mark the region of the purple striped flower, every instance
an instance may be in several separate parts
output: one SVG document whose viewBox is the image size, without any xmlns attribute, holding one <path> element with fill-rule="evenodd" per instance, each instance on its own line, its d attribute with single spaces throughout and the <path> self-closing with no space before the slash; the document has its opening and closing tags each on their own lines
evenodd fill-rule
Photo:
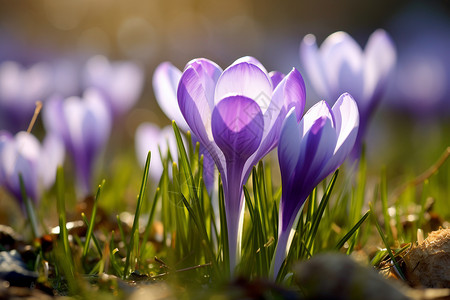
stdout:
<svg viewBox="0 0 450 300">
<path fill-rule="evenodd" d="M 63 163 L 64 157 L 64 145 L 56 136 L 48 135 L 41 144 L 32 134 L 22 131 L 13 136 L 6 132 L 0 132 L 0 184 L 6 187 L 17 199 L 23 203 L 19 175 L 19 173 L 22 177 L 27 195 L 35 202 L 39 201 L 41 192 L 43 188 L 49 188 L 55 181 L 57 166 Z"/>
<path fill-rule="evenodd" d="M 390 36 L 383 30 L 379 29 L 370 36 L 364 51 L 352 37 L 344 32 L 337 32 L 329 36 L 318 49 L 315 37 L 309 33 L 303 40 L 300 47 L 300 58 L 308 77 L 319 96 L 325 99 L 337 99 L 343 92 L 349 92 L 357 102 L 361 121 L 357 139 L 351 156 L 355 159 L 359 157 L 363 139 L 370 119 L 386 87 L 389 77 L 395 65 L 396 59 L 396 51 Z"/>
<path fill-rule="evenodd" d="M 280 81 L 282 76 L 278 73 L 274 73 L 270 76 L 260 62 L 251 57 L 243 57 L 235 62 L 224 71 L 215 63 L 206 59 L 195 59 L 188 63 L 183 72 L 178 87 L 178 102 L 182 113 L 187 123 L 202 145 L 208 150 L 215 162 L 222 177 L 224 192 L 229 244 L 230 266 L 232 270 L 237 265 L 240 251 L 240 238 L 242 227 L 244 202 L 242 189 L 254 165 L 278 144 L 281 125 L 290 107 L 296 107 L 296 119 L 300 120 L 305 104 L 305 88 L 303 80 L 299 72 L 295 68 Z M 276 86 L 272 83 L 279 81 Z"/>
<path fill-rule="evenodd" d="M 81 196 L 86 196 L 90 194 L 91 190 L 94 165 L 98 156 L 102 150 L 109 137 L 111 129 L 111 117 L 107 106 L 101 94 L 97 90 L 89 89 L 84 92 L 83 98 L 74 97 L 70 97 L 66 99 L 58 98 L 53 98 L 48 101 L 43 111 L 44 124 L 48 132 L 53 133 L 64 141 L 65 146 L 72 158 L 73 164 L 75 168 L 77 177 L 77 189 Z"/>
<path fill-rule="evenodd" d="M 325 101 L 321 101 L 308 110 L 299 123 L 293 109 L 288 115 L 282 126 L 278 147 L 278 153 L 282 182 L 282 195 L 279 212 L 278 241 L 273 261 L 273 271 L 276 276 L 287 254 L 292 236 L 291 231 L 295 225 L 299 212 L 308 196 L 317 185 L 326 177 L 337 169 L 344 161 L 349 154 L 353 147 L 357 136 L 359 124 L 359 115 L 356 103 L 349 94 L 343 93 L 331 109 Z"/>
<path fill-rule="evenodd" d="M 90 58 L 86 64 L 84 72 L 84 88 L 95 88 L 100 91 L 107 102 L 114 116 L 119 116 L 124 114 L 129 111 L 134 104 L 138 101 L 142 91 L 144 82 L 144 71 L 137 65 L 131 62 L 119 61 L 121 62 L 110 62 L 106 57 L 98 55 Z"/>
</svg>

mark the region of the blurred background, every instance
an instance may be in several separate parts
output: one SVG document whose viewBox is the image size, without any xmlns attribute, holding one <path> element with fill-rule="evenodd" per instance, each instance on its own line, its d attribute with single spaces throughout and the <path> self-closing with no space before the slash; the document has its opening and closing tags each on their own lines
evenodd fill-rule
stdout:
<svg viewBox="0 0 450 300">
<path fill-rule="evenodd" d="M 181 70 L 190 59 L 204 57 L 211 59 L 224 68 L 241 56 L 250 55 L 259 59 L 268 69 L 288 72 L 293 66 L 302 71 L 298 54 L 299 44 L 306 34 L 313 33 L 320 43 L 331 33 L 341 30 L 349 32 L 363 47 L 372 31 L 382 28 L 392 35 L 398 51 L 398 64 L 392 81 L 372 124 L 367 139 L 368 154 L 374 164 L 395 162 L 399 158 L 424 161 L 415 165 L 420 171 L 438 157 L 450 140 L 449 130 L 450 100 L 450 1 L 339 1 L 329 0 L 307 1 L 267 1 L 245 0 L 213 1 L 201 0 L 41 0 L 37 1 L 0 1 L 0 63 L 13 60 L 26 68 L 42 61 L 55 67 L 54 88 L 66 96 L 80 94 L 80 69 L 90 57 L 100 54 L 112 60 L 126 60 L 135 62 L 146 71 L 144 89 L 138 103 L 125 117 L 125 122 L 115 126 L 121 140 L 115 142 L 121 144 L 133 139 L 136 127 L 143 121 L 149 121 L 162 125 L 170 124 L 168 119 L 161 112 L 154 98 L 151 82 L 153 71 L 158 64 L 164 61 L 170 61 Z M 306 78 L 308 107 L 319 100 Z"/>
</svg>

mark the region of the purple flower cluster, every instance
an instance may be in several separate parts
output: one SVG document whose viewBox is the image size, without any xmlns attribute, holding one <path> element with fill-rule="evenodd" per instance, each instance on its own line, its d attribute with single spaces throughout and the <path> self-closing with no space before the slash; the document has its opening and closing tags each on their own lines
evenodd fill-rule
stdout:
<svg viewBox="0 0 450 300">
<path fill-rule="evenodd" d="M 44 150 L 54 147 L 59 152 L 56 142 L 47 142 L 54 146 L 39 146 L 35 137 L 30 134 L 18 133 L 16 138 L 8 138 L 11 134 L 27 128 L 33 114 L 35 102 L 39 100 L 43 102 L 43 119 L 45 127 L 52 140 L 58 139 L 65 147 L 72 159 L 77 176 L 77 191 L 83 197 L 92 192 L 91 188 L 95 161 L 108 139 L 114 118 L 124 114 L 134 105 L 139 98 L 143 87 L 144 71 L 132 62 L 111 62 L 103 56 L 97 56 L 90 59 L 80 70 L 68 61 L 58 61 L 52 64 L 46 63 L 39 63 L 27 69 L 14 62 L 5 62 L 0 65 L 0 129 L 6 130 L 2 135 L 2 156 L 5 162 L 1 164 L 1 184 L 7 187 L 17 198 L 21 198 L 18 188 L 18 173 L 21 172 L 30 197 L 39 199 L 38 181 L 49 182 L 45 178 L 56 171 L 56 166 L 40 173 L 38 165 L 48 160 Z M 9 140 L 20 141 L 20 147 L 11 147 Z M 79 87 L 85 89 L 82 98 L 78 97 Z M 57 155 L 54 160 L 62 165 L 62 160 L 55 160 L 62 155 Z"/>
</svg>

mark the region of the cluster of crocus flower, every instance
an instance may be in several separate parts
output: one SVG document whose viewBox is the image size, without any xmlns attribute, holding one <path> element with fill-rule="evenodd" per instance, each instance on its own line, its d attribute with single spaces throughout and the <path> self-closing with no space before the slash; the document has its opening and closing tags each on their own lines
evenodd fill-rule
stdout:
<svg viewBox="0 0 450 300">
<path fill-rule="evenodd" d="M 268 73 L 259 61 L 252 57 L 244 57 L 237 60 L 224 71 L 215 63 L 206 59 L 195 59 L 187 64 L 179 81 L 177 95 L 179 107 L 188 125 L 203 146 L 209 151 L 221 174 L 224 190 L 226 216 L 227 220 L 230 266 L 232 273 L 240 258 L 240 244 L 242 228 L 244 207 L 242 187 L 247 180 L 253 166 L 277 145 L 281 126 L 288 110 L 292 107 L 296 108 L 296 118 L 300 119 L 305 105 L 305 88 L 303 80 L 299 72 L 295 68 L 285 77 L 278 72 Z"/>
<path fill-rule="evenodd" d="M 14 133 L 26 129 L 31 118 L 37 101 L 45 102 L 49 97 L 56 95 L 62 97 L 67 97 L 79 95 L 81 89 L 96 88 L 101 92 L 110 109 L 112 114 L 116 117 L 123 115 L 136 103 L 142 92 L 144 81 L 144 70 L 133 62 L 123 61 L 109 61 L 105 56 L 94 56 L 82 64 L 75 63 L 73 59 L 63 58 L 50 62 L 39 62 L 28 67 L 22 66 L 19 62 L 11 61 L 5 61 L 0 64 L 0 128 Z"/>
<path fill-rule="evenodd" d="M 83 197 L 89 195 L 91 191 L 92 180 L 94 163 L 109 137 L 112 123 L 112 117 L 103 97 L 96 89 L 88 89 L 84 93 L 82 98 L 76 97 L 70 97 L 66 99 L 59 97 L 55 97 L 49 100 L 44 107 L 43 114 L 44 124 L 48 132 L 56 136 L 61 139 L 72 158 L 76 173 L 78 194 Z"/>
<path fill-rule="evenodd" d="M 357 140 L 351 155 L 354 160 L 359 157 L 364 136 L 367 130 L 368 123 L 381 97 L 385 91 L 389 77 L 394 67 L 396 60 L 396 52 L 392 40 L 384 30 L 379 29 L 370 36 L 364 51 L 352 37 L 344 32 L 335 32 L 324 41 L 319 49 L 316 44 L 316 38 L 311 34 L 305 36 L 300 47 L 300 58 L 305 71 L 317 93 L 324 99 L 337 99 L 343 92 L 349 92 L 357 102 L 361 120 Z"/>
<path fill-rule="evenodd" d="M 27 196 L 35 202 L 39 201 L 43 189 L 49 188 L 55 181 L 57 167 L 62 164 L 64 157 L 64 146 L 59 139 L 52 135 L 48 135 L 41 144 L 36 137 L 29 133 L 23 131 L 19 132 L 13 136 L 8 132 L 4 131 L 0 131 L 0 186 L 4 186 L 17 199 L 23 204 L 24 202 L 19 176 L 23 177 L 22 178 Z"/>
</svg>

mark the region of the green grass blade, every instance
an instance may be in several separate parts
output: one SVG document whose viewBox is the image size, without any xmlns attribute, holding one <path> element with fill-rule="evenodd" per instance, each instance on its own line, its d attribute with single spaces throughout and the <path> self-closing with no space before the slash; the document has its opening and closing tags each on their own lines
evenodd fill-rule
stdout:
<svg viewBox="0 0 450 300">
<path fill-rule="evenodd" d="M 345 234 L 338 242 L 335 248 L 338 250 L 342 248 L 344 245 L 353 235 L 360 227 L 368 217 L 370 213 L 370 210 L 368 210 L 361 218 L 350 230 L 350 231 Z"/>
<path fill-rule="evenodd" d="M 84 260 L 85 260 L 88 252 L 90 241 L 92 234 L 95 222 L 95 220 L 97 209 L 97 205 L 101 192 L 102 188 L 105 184 L 105 180 L 103 180 L 101 184 L 98 187 L 96 195 L 94 199 L 94 201 L 91 218 L 90 224 L 89 224 L 87 232 L 86 239 L 84 246 L 82 255 L 83 259 Z M 101 251 L 99 251 L 100 256 L 100 258 L 102 254 Z"/>
<path fill-rule="evenodd" d="M 330 182 L 327 187 L 326 191 L 323 196 L 318 208 L 317 209 L 313 216 L 311 228 L 307 240 L 307 249 L 311 252 L 313 251 L 311 251 L 316 234 L 324 212 L 327 205 L 329 201 L 331 193 L 334 187 L 337 177 L 339 173 L 339 170 L 336 170 L 332 177 L 331 181 Z"/>
<path fill-rule="evenodd" d="M 158 201 L 161 189 L 158 187 L 155 192 L 148 220 L 144 232 L 143 240 L 141 244 L 141 248 L 142 250 L 141 255 L 145 254 L 145 249 L 148 239 L 150 232 L 151 227 L 156 209 L 156 205 Z"/>
<path fill-rule="evenodd" d="M 176 139 L 178 151 L 180 156 L 179 157 L 179 161 L 180 165 L 185 173 L 186 173 L 186 178 L 187 182 L 186 183 L 189 189 L 190 197 L 193 197 L 194 200 L 197 201 L 197 194 L 195 186 L 195 183 L 192 171 L 183 141 L 181 137 L 181 134 L 178 127 L 175 122 L 173 120 L 172 124 Z"/>
<path fill-rule="evenodd" d="M 394 265 L 397 271 L 400 276 L 404 281 L 406 280 L 404 275 L 399 266 L 395 258 L 388 242 L 384 234 L 383 233 L 381 228 L 376 217 L 373 209 L 371 204 L 369 204 L 371 215 L 372 220 L 376 226 L 376 227 L 383 242 Z"/>
<path fill-rule="evenodd" d="M 19 175 L 19 179 L 22 198 L 24 202 L 28 217 L 31 226 L 33 238 L 34 239 L 40 236 L 40 233 L 36 216 L 34 208 L 30 198 L 28 197 L 22 175 L 20 173 Z"/>
<path fill-rule="evenodd" d="M 146 190 L 148 179 L 149 169 L 151 157 L 151 152 L 149 152 L 147 156 L 144 171 L 143 178 L 141 184 L 140 190 L 137 201 L 137 206 L 130 235 L 130 239 L 128 244 L 125 264 L 124 271 L 123 275 L 124 279 L 128 276 L 129 272 L 131 255 L 133 251 L 134 246 L 135 236 L 138 232 L 140 214 L 143 201 L 144 201 Z"/>
<path fill-rule="evenodd" d="M 102 255 L 102 250 L 100 246 L 100 244 L 98 240 L 95 235 L 91 232 L 91 236 L 94 242 L 94 244 L 99 254 L 100 258 L 101 258 L 103 254 Z M 88 228 L 92 226 L 91 225 L 89 221 L 85 215 L 86 214 L 82 213 L 81 216 L 85 224 Z M 87 242 L 85 242 L 84 247 L 86 247 Z M 83 260 L 84 259 L 87 257 L 83 256 Z"/>
</svg>

